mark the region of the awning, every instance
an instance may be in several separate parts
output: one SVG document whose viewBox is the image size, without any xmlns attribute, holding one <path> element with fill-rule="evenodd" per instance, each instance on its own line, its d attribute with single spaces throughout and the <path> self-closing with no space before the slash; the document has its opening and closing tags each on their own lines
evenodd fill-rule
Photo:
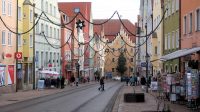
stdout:
<svg viewBox="0 0 200 112">
<path fill-rule="evenodd" d="M 178 50 L 169 54 L 165 55 L 160 58 L 161 61 L 166 61 L 174 59 L 188 55 L 196 52 L 200 51 L 200 47 L 194 47 L 196 48 L 191 48 Z"/>
</svg>

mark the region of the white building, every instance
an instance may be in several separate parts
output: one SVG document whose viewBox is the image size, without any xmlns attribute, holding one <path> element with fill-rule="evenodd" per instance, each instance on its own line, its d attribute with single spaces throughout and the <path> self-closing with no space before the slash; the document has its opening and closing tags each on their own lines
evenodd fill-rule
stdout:
<svg viewBox="0 0 200 112">
<path fill-rule="evenodd" d="M 41 70 L 45 69 L 55 71 L 59 73 L 61 73 L 61 49 L 58 47 L 60 47 L 61 33 L 60 26 L 54 24 L 51 22 L 57 23 L 55 24 L 60 24 L 60 14 L 58 10 L 58 7 L 57 0 L 36 0 L 34 1 L 36 5 L 35 12 L 38 16 L 37 17 L 38 19 L 42 12 L 44 12 L 47 16 L 46 18 L 44 14 L 42 15 L 40 20 L 36 26 L 35 33 L 35 57 L 36 65 L 35 63 L 36 69 L 36 78 L 38 78 L 39 70 Z M 52 22 L 49 21 L 48 21 L 47 17 L 49 18 Z M 44 35 L 43 33 L 44 31 Z"/>
</svg>

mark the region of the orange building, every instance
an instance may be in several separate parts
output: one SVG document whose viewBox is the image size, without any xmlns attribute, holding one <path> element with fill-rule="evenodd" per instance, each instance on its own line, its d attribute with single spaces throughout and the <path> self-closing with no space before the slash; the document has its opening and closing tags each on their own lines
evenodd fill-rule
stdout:
<svg viewBox="0 0 200 112">
<path fill-rule="evenodd" d="M 181 48 L 182 52 L 180 53 L 182 57 L 181 60 L 181 71 L 183 75 L 187 69 L 195 69 L 199 70 L 200 68 L 199 64 L 200 62 L 200 24 L 200 1 L 198 0 L 182 0 L 181 3 L 181 41 Z"/>
</svg>

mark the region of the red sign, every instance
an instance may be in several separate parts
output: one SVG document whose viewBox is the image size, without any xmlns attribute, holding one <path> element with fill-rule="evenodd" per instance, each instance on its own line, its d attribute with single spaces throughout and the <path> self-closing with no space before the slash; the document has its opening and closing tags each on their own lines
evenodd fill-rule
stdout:
<svg viewBox="0 0 200 112">
<path fill-rule="evenodd" d="M 14 65 L 8 65 L 8 75 L 9 73 L 8 78 L 8 84 L 14 84 L 14 74 L 15 68 L 14 70 Z"/>
<path fill-rule="evenodd" d="M 52 64 L 49 64 L 49 67 L 52 67 Z"/>
<path fill-rule="evenodd" d="M 12 56 L 13 55 L 8 53 L 5 55 L 7 58 L 11 58 Z"/>
<path fill-rule="evenodd" d="M 22 52 L 16 52 L 15 54 L 15 58 L 18 59 L 22 59 Z"/>
</svg>

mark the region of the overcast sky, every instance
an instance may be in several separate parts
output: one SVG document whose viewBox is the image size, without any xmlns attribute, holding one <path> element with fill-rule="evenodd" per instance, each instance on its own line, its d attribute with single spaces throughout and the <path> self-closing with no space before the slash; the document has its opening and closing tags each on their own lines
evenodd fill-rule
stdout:
<svg viewBox="0 0 200 112">
<path fill-rule="evenodd" d="M 133 23 L 135 23 L 137 20 L 137 16 L 139 13 L 139 4 L 140 0 L 58 0 L 58 2 L 92 2 L 92 10 L 93 18 L 96 19 L 106 19 L 110 18 L 115 11 L 118 11 L 121 16 L 122 19 L 128 19 Z M 114 17 L 115 19 L 119 17 L 116 14 Z"/>
</svg>

